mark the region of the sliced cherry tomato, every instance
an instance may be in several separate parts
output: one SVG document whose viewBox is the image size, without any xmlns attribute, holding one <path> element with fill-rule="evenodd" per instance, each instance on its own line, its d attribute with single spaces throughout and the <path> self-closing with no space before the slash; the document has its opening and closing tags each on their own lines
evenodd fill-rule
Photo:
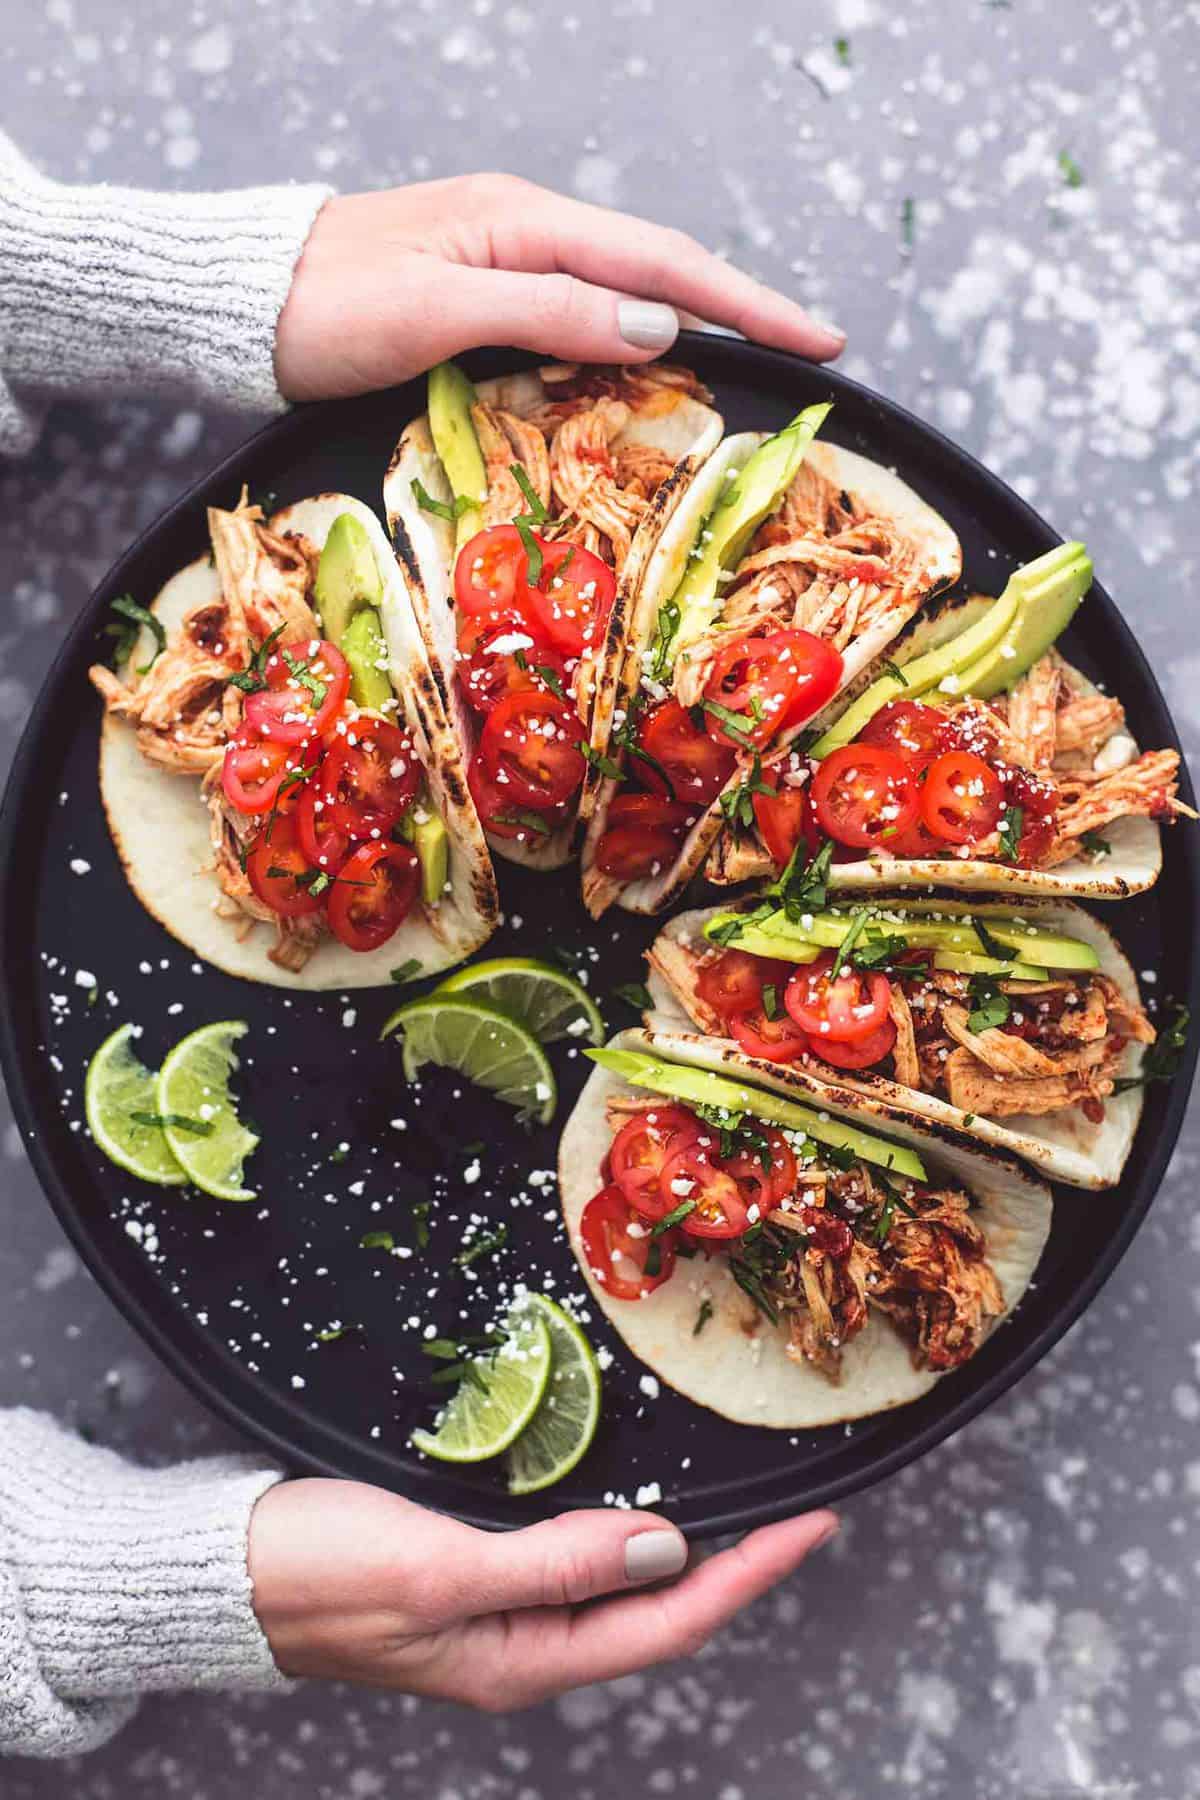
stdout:
<svg viewBox="0 0 1200 1800">
<path fill-rule="evenodd" d="M 673 862 L 687 827 L 698 815 L 696 807 L 651 794 L 617 794 L 610 804 L 606 827 L 596 848 L 596 865 L 601 872 L 620 882 L 631 882 L 656 873 Z"/>
<path fill-rule="evenodd" d="M 619 1187 L 611 1183 L 600 1190 L 586 1205 L 580 1223 L 580 1234 L 588 1267 L 597 1283 L 613 1298 L 639 1301 L 667 1281 L 673 1272 L 676 1258 L 676 1234 L 670 1230 L 652 1238 L 650 1227 L 639 1220 Z M 656 1273 L 646 1272 L 653 1251 L 657 1257 Z"/>
<path fill-rule="evenodd" d="M 339 940 L 353 951 L 368 952 L 378 948 L 391 937 L 410 912 L 419 892 L 420 866 L 416 853 L 409 845 L 382 840 L 362 844 L 348 858 L 329 889 L 327 909 L 330 928 Z"/>
<path fill-rule="evenodd" d="M 346 659 L 335 645 L 325 640 L 306 640 L 277 648 L 268 658 L 263 672 L 268 687 L 247 696 L 243 715 L 246 725 L 265 738 L 294 746 L 330 731 L 349 693 L 350 673 Z"/>
<path fill-rule="evenodd" d="M 680 1229 L 689 1236 L 712 1238 L 730 1238 L 741 1235 L 748 1227 L 747 1202 L 737 1182 L 718 1158 L 705 1149 L 699 1140 L 673 1150 L 662 1170 L 661 1185 L 673 1208 L 692 1200 L 694 1208 L 680 1221 Z"/>
<path fill-rule="evenodd" d="M 527 566 L 526 551 L 515 525 L 501 524 L 485 528 L 470 539 L 456 557 L 454 579 L 456 604 L 461 616 L 492 610 L 522 609 L 520 597 L 524 589 Z"/>
<path fill-rule="evenodd" d="M 1004 800 L 1001 778 L 982 758 L 967 750 L 952 750 L 938 757 L 930 766 L 920 793 L 920 811 L 923 822 L 936 837 L 953 844 L 967 844 L 979 841 L 993 831 L 1000 818 Z"/>
<path fill-rule="evenodd" d="M 732 745 L 715 739 L 694 723 L 690 711 L 673 697 L 658 704 L 639 719 L 636 742 L 646 757 L 635 759 L 636 773 L 646 786 L 663 793 L 667 788 L 656 764 L 664 770 L 674 798 L 707 807 L 721 791 L 736 767 L 737 755 Z"/>
<path fill-rule="evenodd" d="M 222 786 L 226 798 L 235 810 L 251 816 L 269 813 L 279 798 L 281 786 L 287 777 L 306 766 L 305 755 L 313 753 L 311 744 L 291 745 L 278 741 L 262 739 L 244 724 L 227 745 L 222 766 Z"/>
<path fill-rule="evenodd" d="M 571 809 L 568 803 L 549 809 L 525 808 L 516 797 L 511 786 L 492 781 L 477 751 L 468 767 L 468 786 L 483 828 L 490 836 L 523 843 L 535 849 L 553 832 L 570 821 Z"/>
<path fill-rule="evenodd" d="M 336 735 L 322 766 L 319 783 L 331 825 L 355 839 L 388 832 L 413 802 L 423 783 L 422 767 L 411 739 L 397 726 L 371 713 L 360 713 Z"/>
<path fill-rule="evenodd" d="M 797 968 L 788 984 L 783 1000 L 789 1015 L 810 1039 L 817 1054 L 825 1042 L 855 1043 L 877 1030 L 889 1018 L 890 984 L 886 976 L 844 968 L 834 981 L 832 974 L 836 953 L 828 950 L 811 963 Z"/>
<path fill-rule="evenodd" d="M 697 978 L 697 993 L 699 1000 L 726 1020 L 733 1013 L 746 1012 L 761 1005 L 764 985 L 774 985 L 781 996 L 792 971 L 792 965 L 784 961 L 766 958 L 731 949 L 725 949 L 702 963 Z"/>
<path fill-rule="evenodd" d="M 892 839 L 907 828 L 917 814 L 919 794 L 899 752 L 883 747 L 853 743 L 834 750 L 820 763 L 812 781 L 813 803 L 823 833 L 841 843 L 857 848 L 888 847 Z"/>
<path fill-rule="evenodd" d="M 659 1220 L 679 1202 L 662 1187 L 660 1180 L 665 1164 L 674 1151 L 696 1140 L 701 1132 L 701 1125 L 695 1114 L 683 1106 L 663 1104 L 652 1111 L 635 1115 L 629 1119 L 614 1138 L 610 1151 L 611 1177 L 640 1216 L 653 1222 Z"/>
<path fill-rule="evenodd" d="M 744 749 L 749 746 L 762 750 L 779 732 L 816 714 L 835 693 L 842 675 L 842 656 L 833 646 L 811 633 L 790 629 L 734 636 L 718 653 L 704 691 L 707 701 L 737 716 L 736 727 L 717 713 L 708 711 L 705 728 L 716 741 Z"/>
<path fill-rule="evenodd" d="M 474 644 L 470 654 L 458 663 L 458 676 L 468 701 L 477 712 L 486 715 L 511 694 L 532 690 L 551 692 L 561 699 L 566 693 L 567 674 L 564 662 L 557 652 L 541 643 L 517 614 L 490 623 L 485 630 L 473 634 Z"/>
<path fill-rule="evenodd" d="M 933 858 L 944 859 L 945 851 L 944 842 L 930 833 L 919 812 L 903 831 L 886 837 L 878 847 L 897 857 L 926 859 Z"/>
<path fill-rule="evenodd" d="M 786 1062 L 795 1060 L 809 1049 L 809 1042 L 806 1036 L 783 1009 L 775 1019 L 769 1019 L 761 1005 L 729 1017 L 726 1022 L 736 1041 L 750 1055 L 771 1061 Z"/>
<path fill-rule="evenodd" d="M 320 912 L 322 902 L 310 890 L 315 871 L 304 854 L 293 819 L 286 817 L 277 817 L 263 828 L 253 842 L 246 859 L 246 873 L 253 891 L 260 901 L 282 917 L 298 917 Z"/>
<path fill-rule="evenodd" d="M 880 1026 L 865 1037 L 853 1042 L 837 1042 L 825 1037 L 812 1039 L 813 1055 L 837 1069 L 854 1070 L 867 1068 L 880 1061 L 890 1053 L 895 1044 L 896 1027 L 889 1017 Z"/>
<path fill-rule="evenodd" d="M 568 799 L 579 787 L 586 765 L 580 744 L 584 729 L 572 706 L 543 690 L 531 689 L 510 694 L 489 714 L 479 741 L 478 754 L 489 776 L 499 787 L 507 787 L 513 803 L 519 807 L 550 808 Z"/>
<path fill-rule="evenodd" d="M 930 764 L 944 749 L 944 715 L 935 708 L 913 700 L 895 699 L 884 704 L 864 726 L 857 741 L 891 749 L 900 753 L 911 772 L 915 774 Z"/>
<path fill-rule="evenodd" d="M 564 541 L 547 542 L 539 538 L 543 561 L 537 585 L 528 582 L 528 564 L 525 583 L 519 598 L 524 610 L 546 639 L 564 658 L 575 659 L 601 643 L 616 591 L 615 574 L 600 557 L 583 548 Z"/>
<path fill-rule="evenodd" d="M 329 815 L 329 809 L 321 794 L 319 781 L 309 781 L 303 786 L 295 813 L 299 843 L 309 866 L 333 874 L 339 870 L 350 852 L 351 842 L 349 836 L 335 825 Z"/>
<path fill-rule="evenodd" d="M 775 1127 L 763 1126 L 760 1131 L 767 1141 L 767 1167 L 758 1151 L 745 1150 L 726 1160 L 724 1166 L 737 1182 L 749 1215 L 752 1208 L 758 1207 L 758 1217 L 763 1217 L 795 1190 L 797 1179 L 796 1158 L 786 1138 Z"/>
<path fill-rule="evenodd" d="M 810 853 L 818 844 L 822 835 L 816 821 L 811 798 L 811 782 L 801 785 L 779 784 L 769 792 L 756 791 L 752 797 L 754 817 L 764 844 L 776 867 L 783 870 L 802 838 Z"/>
</svg>

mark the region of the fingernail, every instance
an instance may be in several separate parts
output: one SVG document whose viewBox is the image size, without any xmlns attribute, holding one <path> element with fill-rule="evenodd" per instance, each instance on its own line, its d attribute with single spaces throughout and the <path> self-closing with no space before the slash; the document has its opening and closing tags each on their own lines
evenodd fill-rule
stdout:
<svg viewBox="0 0 1200 1800">
<path fill-rule="evenodd" d="M 670 1530 L 651 1530 L 637 1534 L 625 1542 L 625 1574 L 628 1581 L 647 1581 L 665 1578 L 680 1573 L 687 1562 L 688 1551 L 686 1541 L 681 1534 Z"/>
<path fill-rule="evenodd" d="M 816 1551 L 828 1543 L 837 1536 L 840 1528 L 840 1522 L 837 1518 L 833 1518 L 825 1526 L 821 1533 L 813 1542 L 812 1550 Z"/>
<path fill-rule="evenodd" d="M 844 346 L 847 340 L 847 334 L 839 327 L 828 321 L 814 317 L 812 323 L 821 331 Z"/>
<path fill-rule="evenodd" d="M 678 334 L 679 321 L 674 309 L 665 304 L 630 300 L 624 300 L 618 303 L 617 314 L 618 328 L 621 336 L 630 345 L 640 349 L 665 350 L 673 344 Z"/>
</svg>

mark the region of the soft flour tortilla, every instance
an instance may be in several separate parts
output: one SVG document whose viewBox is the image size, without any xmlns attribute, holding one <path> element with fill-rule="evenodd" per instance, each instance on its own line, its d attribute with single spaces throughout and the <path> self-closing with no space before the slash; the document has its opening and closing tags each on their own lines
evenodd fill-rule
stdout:
<svg viewBox="0 0 1200 1800">
<path fill-rule="evenodd" d="M 604 1110 L 610 1096 L 633 1091 L 610 1071 L 595 1069 L 562 1135 L 559 1166 L 560 1191 L 570 1240 L 597 1305 L 637 1357 L 678 1392 L 736 1422 L 778 1429 L 815 1428 L 877 1413 L 916 1400 L 942 1377 L 913 1367 L 907 1347 L 886 1317 L 874 1311 L 865 1329 L 846 1347 L 840 1383 L 785 1355 L 786 1332 L 769 1324 L 732 1280 L 724 1258 L 679 1260 L 671 1279 L 641 1302 L 613 1300 L 598 1286 L 587 1265 L 579 1235 L 583 1208 L 601 1186 L 600 1164 L 612 1141 Z M 688 1034 L 625 1032 L 615 1044 L 722 1073 L 795 1099 L 911 1146 L 925 1161 L 931 1178 L 944 1178 L 966 1188 L 974 1199 L 1009 1313 L 1028 1286 L 1049 1234 L 1051 1193 L 1013 1158 L 982 1150 L 975 1140 L 891 1111 L 875 1101 L 739 1056 L 717 1041 Z M 710 1297 L 714 1315 L 699 1336 L 693 1333 L 702 1297 Z"/>
<path fill-rule="evenodd" d="M 903 859 L 873 852 L 860 861 L 832 864 L 828 881 L 832 890 L 938 886 L 963 890 L 985 889 L 996 895 L 1066 897 L 1117 900 L 1149 889 L 1159 877 L 1162 864 L 1161 826 L 1148 817 L 1130 814 L 1104 827 L 1103 835 L 1111 851 L 1097 861 L 1082 855 L 1046 870 L 1023 868 L 999 861 L 955 858 Z M 954 599 L 932 616 L 916 618 L 891 653 L 897 667 L 941 644 L 976 622 L 993 603 L 989 596 L 973 595 Z M 767 853 L 727 830 L 713 846 L 705 870 L 706 878 L 719 885 L 731 885 L 775 873 Z M 812 723 L 815 730 L 826 730 L 880 672 L 868 670 Z M 1091 694 L 1099 690 L 1082 672 L 1069 665 L 1071 685 Z M 1124 732 L 1135 756 L 1138 748 L 1129 733 Z M 937 694 L 925 697 L 936 705 Z"/>
<path fill-rule="evenodd" d="M 968 1125 L 967 1115 L 944 1100 L 869 1073 L 832 1070 L 823 1079 L 969 1135 L 990 1146 L 1019 1155 L 1048 1179 L 1094 1190 L 1113 1186 L 1120 1178 L 1141 1118 L 1143 1091 L 1140 1087 L 1106 1099 L 1102 1123 L 1093 1125 L 1077 1106 L 1050 1115 L 1011 1115 L 1000 1122 L 975 1113 Z M 651 950 L 650 990 L 655 1002 L 654 1024 L 706 1030 L 695 995 L 695 965 L 687 953 L 715 948 L 702 934 L 705 922 L 726 907 L 681 913 L 667 923 Z M 1099 968 L 1133 1004 L 1141 1003 L 1135 972 L 1110 931 L 1089 913 L 1067 901 L 1025 901 L 1015 908 L 1007 903 L 974 901 L 925 903 L 940 915 L 957 909 L 989 917 L 1018 915 L 1024 922 L 1089 943 L 1098 954 Z M 1142 1049 L 1131 1042 L 1125 1049 L 1117 1073 L 1124 1078 L 1137 1074 Z M 903 895 L 880 895 L 877 904 L 906 903 Z"/>
<path fill-rule="evenodd" d="M 864 501 L 873 514 L 893 518 L 924 553 L 926 584 L 848 644 L 843 654 L 842 694 L 855 684 L 930 597 L 957 580 L 961 570 L 961 546 L 951 526 L 892 471 L 840 446 L 818 440 L 810 445 L 804 461 L 833 483 Z M 766 434 L 747 433 L 725 440 L 703 466 L 647 561 L 645 577 L 636 598 L 624 657 L 612 672 L 617 687 L 606 716 L 629 704 L 642 676 L 642 653 L 654 638 L 660 607 L 678 588 L 696 539 L 717 500 L 730 468 L 741 467 Z M 677 900 L 721 833 L 724 819 L 718 797 L 690 829 L 674 865 L 622 888 L 588 877 L 619 781 L 592 770 L 585 782 L 585 796 L 593 788 L 595 800 L 581 808 L 588 825 L 583 854 L 585 893 L 590 909 L 598 913 L 613 899 L 626 910 L 646 914 L 662 911 Z M 753 758 L 741 755 L 725 791 L 741 785 Z M 782 735 L 780 748 L 795 732 Z"/>
<path fill-rule="evenodd" d="M 419 507 L 412 490 L 415 477 L 432 498 L 449 503 L 454 496 L 434 444 L 426 415 L 407 426 L 396 447 L 384 481 L 383 496 L 396 557 L 448 716 L 469 760 L 480 727 L 455 678 L 457 658 L 456 617 L 453 602 L 455 525 Z M 596 677 L 591 719 L 585 721 L 590 743 L 600 753 L 606 748 L 611 711 L 612 668 L 619 663 L 630 607 L 646 561 L 701 464 L 720 438 L 722 419 L 713 409 L 681 391 L 664 388 L 645 409 L 634 413 L 616 443 L 653 445 L 676 459 L 674 471 L 660 484 L 636 533 L 617 590 Z M 480 400 L 523 417 L 553 398 L 555 365 L 477 384 Z M 555 868 L 571 860 L 575 833 L 574 821 L 535 845 L 494 837 L 488 839 L 495 854 L 533 868 Z"/>
<path fill-rule="evenodd" d="M 150 763 L 137 748 L 134 730 L 123 720 L 106 714 L 101 729 L 99 771 L 101 795 L 113 841 L 132 888 L 148 911 L 175 937 L 199 957 L 230 974 L 281 987 L 310 990 L 387 986 L 391 969 L 415 959 L 424 975 L 455 965 L 488 940 L 498 919 L 498 897 L 486 844 L 467 790 L 458 743 L 447 721 L 382 528 L 372 511 L 353 497 L 326 494 L 285 508 L 269 521 L 275 532 L 301 532 L 320 547 L 337 515 L 351 511 L 369 532 L 385 585 L 383 616 L 393 683 L 428 779 L 432 804 L 448 827 L 450 890 L 429 913 L 417 907 L 389 941 L 374 952 L 356 954 L 331 937 L 323 941 L 299 974 L 279 967 L 267 955 L 277 938 L 273 927 L 241 915 L 225 919 L 215 909 L 222 895 L 213 876 L 209 813 L 197 777 L 172 773 Z M 202 558 L 173 575 L 151 605 L 171 640 L 186 613 L 221 593 L 217 570 Z M 145 630 L 131 660 L 144 660 L 153 645 Z"/>
</svg>

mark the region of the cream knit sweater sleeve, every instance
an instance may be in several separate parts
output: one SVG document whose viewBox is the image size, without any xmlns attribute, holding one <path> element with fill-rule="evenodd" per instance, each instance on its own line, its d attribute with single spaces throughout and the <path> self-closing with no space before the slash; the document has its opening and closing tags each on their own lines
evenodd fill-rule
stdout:
<svg viewBox="0 0 1200 1800">
<path fill-rule="evenodd" d="M 285 404 L 276 384 L 273 365 L 274 329 L 312 221 L 332 190 L 318 185 L 268 187 L 217 193 L 155 193 L 104 185 L 73 187 L 42 177 L 0 133 L 0 454 L 23 454 L 35 441 L 47 402 L 57 393 L 170 389 L 240 408 L 274 412 Z"/>
<path fill-rule="evenodd" d="M 22 1409 L 0 1412 L 0 1755 L 59 1756 L 93 1749 L 130 1718 L 142 1693 L 178 1689 L 286 1688 L 254 1613 L 247 1564 L 247 1529 L 254 1502 L 279 1478 L 279 1472 L 236 1457 L 218 1457 L 150 1471 L 73 1437 L 43 1415 Z"/>
</svg>

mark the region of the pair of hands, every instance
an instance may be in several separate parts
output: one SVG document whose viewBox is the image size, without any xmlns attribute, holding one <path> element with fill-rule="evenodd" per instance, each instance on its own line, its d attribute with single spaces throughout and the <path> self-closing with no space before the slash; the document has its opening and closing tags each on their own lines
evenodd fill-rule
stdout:
<svg viewBox="0 0 1200 1800">
<path fill-rule="evenodd" d="M 645 1512 L 577 1511 L 507 1536 L 482 1533 L 366 1485 L 305 1479 L 273 1488 L 257 1503 L 248 1553 L 257 1615 L 285 1674 L 336 1678 L 459 1700 L 493 1712 L 528 1705 L 560 1692 L 694 1652 L 731 1616 L 791 1572 L 837 1529 L 834 1515 L 820 1512 L 754 1532 L 735 1547 L 688 1568 L 687 1542 L 670 1522 Z M 401 382 L 448 357 L 483 344 L 509 344 L 567 361 L 642 363 L 669 350 L 680 326 L 677 310 L 815 360 L 836 357 L 845 340 L 788 299 L 729 266 L 682 233 L 556 195 L 511 176 L 492 173 L 328 201 L 314 224 L 277 327 L 275 368 L 281 392 L 296 401 L 347 395 Z"/>
</svg>

